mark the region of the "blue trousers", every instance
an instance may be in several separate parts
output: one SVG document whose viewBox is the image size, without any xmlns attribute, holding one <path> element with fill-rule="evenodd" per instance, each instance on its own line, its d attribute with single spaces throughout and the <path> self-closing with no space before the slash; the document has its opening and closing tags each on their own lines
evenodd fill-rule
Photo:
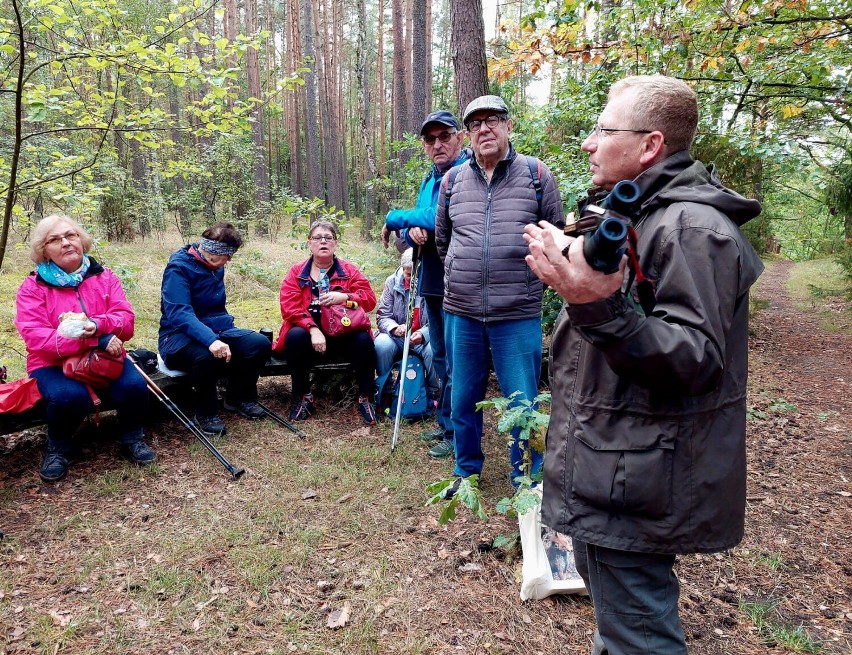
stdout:
<svg viewBox="0 0 852 655">
<path fill-rule="evenodd" d="M 490 371 L 489 360 L 493 365 L 502 393 L 506 398 L 516 391 L 522 392 L 515 399 L 515 404 L 524 399 L 532 401 L 537 394 L 541 367 L 541 318 L 485 322 L 449 313 L 445 314 L 445 335 L 448 348 L 449 366 L 453 380 L 451 406 L 456 461 L 454 475 L 467 476 L 481 473 L 484 460 L 481 445 L 483 426 L 483 413 L 476 409 L 476 403 L 484 400 Z M 510 451 L 510 461 L 512 468 L 512 483 L 520 475 L 523 453 L 518 442 L 518 430 L 513 430 Z M 542 465 L 542 455 L 533 451 L 532 474 L 539 472 Z"/>
<path fill-rule="evenodd" d="M 60 366 L 38 368 L 30 374 L 37 380 L 39 390 L 46 402 L 46 414 L 48 433 L 48 450 L 67 454 L 73 449 L 72 436 L 87 415 L 94 411 L 94 404 L 85 385 L 64 375 Z M 126 360 L 121 376 L 106 389 L 96 391 L 98 397 L 111 403 L 117 409 L 119 426 L 119 438 L 122 443 L 133 443 L 143 438 L 142 425 L 147 414 L 149 394 L 146 383 L 133 364 Z"/>
<path fill-rule="evenodd" d="M 573 538 L 573 545 L 576 567 L 586 585 L 593 603 L 597 625 L 593 655 L 687 655 L 687 649 L 678 611 L 679 583 L 673 569 L 675 555 L 621 551 L 593 545 Z"/>
<path fill-rule="evenodd" d="M 235 405 L 242 401 L 257 401 L 257 383 L 260 372 L 270 356 L 271 344 L 267 338 L 257 332 L 251 332 L 235 337 L 223 336 L 218 337 L 230 347 L 232 355 L 230 362 L 214 357 L 208 348 L 197 342 L 192 342 L 177 352 L 165 356 L 165 363 L 170 368 L 187 371 L 196 392 L 196 410 L 199 415 L 208 416 L 216 415 L 219 410 L 217 391 L 217 383 L 220 378 L 228 377 L 228 402 Z"/>
<path fill-rule="evenodd" d="M 430 344 L 434 369 L 440 382 L 440 391 L 436 416 L 439 427 L 444 431 L 444 439 L 448 441 L 454 441 L 454 431 L 451 418 L 451 404 L 452 382 L 449 368 L 445 335 L 445 314 L 443 308 L 443 298 L 439 296 L 424 296 L 430 334 Z"/>
</svg>

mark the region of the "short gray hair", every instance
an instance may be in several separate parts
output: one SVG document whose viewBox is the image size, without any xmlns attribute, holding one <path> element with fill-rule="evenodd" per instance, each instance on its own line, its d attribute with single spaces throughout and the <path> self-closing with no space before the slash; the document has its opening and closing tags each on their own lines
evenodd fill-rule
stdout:
<svg viewBox="0 0 852 655">
<path fill-rule="evenodd" d="M 698 108 L 696 93 L 682 80 L 658 74 L 631 76 L 618 81 L 609 89 L 608 100 L 631 90 L 634 94 L 630 117 L 632 129 L 657 130 L 664 134 L 669 151 L 674 152 L 690 149 L 696 133 L 698 121 Z"/>
<path fill-rule="evenodd" d="M 93 239 L 79 222 L 63 214 L 51 214 L 41 220 L 32 231 L 30 245 L 30 255 L 32 260 L 36 265 L 48 262 L 48 258 L 44 254 L 47 237 L 57 224 L 62 223 L 66 223 L 74 229 L 80 237 L 82 248 L 84 253 L 88 253 L 93 245 Z"/>
<path fill-rule="evenodd" d="M 403 268 L 413 268 L 413 248 L 407 248 L 402 254 L 400 260 L 400 266 Z"/>
</svg>

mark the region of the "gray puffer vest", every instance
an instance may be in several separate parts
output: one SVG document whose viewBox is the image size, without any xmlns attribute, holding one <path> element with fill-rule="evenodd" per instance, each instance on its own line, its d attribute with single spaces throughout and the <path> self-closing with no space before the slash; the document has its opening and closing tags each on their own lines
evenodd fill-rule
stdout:
<svg viewBox="0 0 852 655">
<path fill-rule="evenodd" d="M 555 177 L 542 162 L 540 179 L 542 192 L 541 213 L 526 156 L 518 155 L 510 145 L 506 158 L 497 165 L 489 185 L 474 158 L 461 165 L 455 175 L 447 210 L 446 189 L 451 173 L 444 176 L 439 197 L 436 218 L 436 246 L 445 266 L 444 289 L 444 309 L 448 312 L 486 322 L 529 318 L 540 316 L 543 285 L 524 261 L 529 249 L 523 238 L 525 225 L 544 220 L 560 226 L 564 224 L 562 203 Z"/>
</svg>

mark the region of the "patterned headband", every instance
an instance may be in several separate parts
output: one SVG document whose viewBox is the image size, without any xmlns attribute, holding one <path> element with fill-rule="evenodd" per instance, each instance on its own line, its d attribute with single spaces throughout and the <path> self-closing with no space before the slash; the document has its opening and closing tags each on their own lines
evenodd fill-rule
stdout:
<svg viewBox="0 0 852 655">
<path fill-rule="evenodd" d="M 210 254 L 217 255 L 233 256 L 237 249 L 222 242 L 206 238 L 202 238 L 199 244 L 199 247 Z"/>
</svg>

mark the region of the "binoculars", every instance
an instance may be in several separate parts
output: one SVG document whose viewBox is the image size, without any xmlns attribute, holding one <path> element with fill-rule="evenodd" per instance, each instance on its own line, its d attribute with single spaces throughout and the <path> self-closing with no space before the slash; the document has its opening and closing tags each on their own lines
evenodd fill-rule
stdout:
<svg viewBox="0 0 852 655">
<path fill-rule="evenodd" d="M 622 180 L 616 184 L 600 205 L 589 204 L 584 207 L 578 220 L 564 228 L 564 233 L 571 236 L 585 235 L 583 252 L 587 261 L 592 268 L 607 274 L 616 272 L 627 249 L 625 245 L 628 232 L 629 218 L 640 195 L 639 185 L 630 180 Z"/>
</svg>

